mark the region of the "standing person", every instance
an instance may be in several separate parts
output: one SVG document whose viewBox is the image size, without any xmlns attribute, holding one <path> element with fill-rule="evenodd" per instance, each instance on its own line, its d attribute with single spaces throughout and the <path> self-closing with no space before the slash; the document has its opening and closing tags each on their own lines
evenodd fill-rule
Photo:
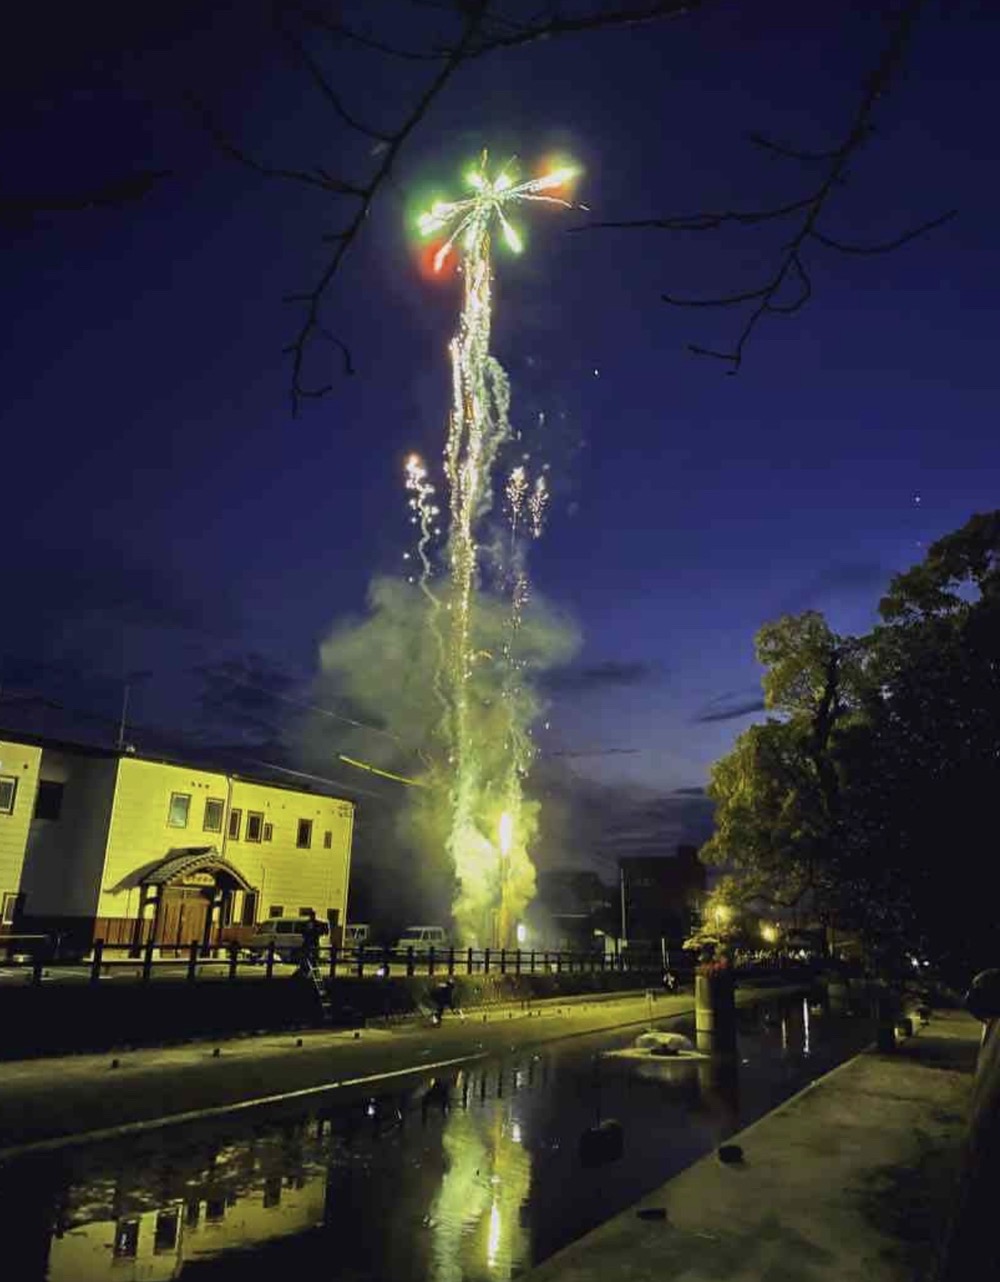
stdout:
<svg viewBox="0 0 1000 1282">
<path fill-rule="evenodd" d="M 450 977 L 436 986 L 431 990 L 430 997 L 435 1009 L 432 1019 L 435 1025 L 441 1025 L 445 1009 L 454 1011 L 455 980 Z"/>
<path fill-rule="evenodd" d="M 309 909 L 304 916 L 300 929 L 302 944 L 299 956 L 299 974 L 308 975 L 318 964 L 319 942 L 325 931 L 323 925 L 316 918 L 314 909 Z"/>
</svg>

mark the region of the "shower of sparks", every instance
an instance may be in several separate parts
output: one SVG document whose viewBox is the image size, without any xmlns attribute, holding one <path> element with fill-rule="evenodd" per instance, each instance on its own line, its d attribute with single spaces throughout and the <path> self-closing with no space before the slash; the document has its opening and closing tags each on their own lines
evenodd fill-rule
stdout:
<svg viewBox="0 0 1000 1282">
<path fill-rule="evenodd" d="M 543 531 L 545 514 L 548 506 L 549 494 L 547 483 L 544 476 L 539 476 L 536 480 L 529 502 L 529 506 L 532 522 L 532 533 L 536 539 L 540 537 Z"/>
<path fill-rule="evenodd" d="M 422 237 L 444 237 L 432 260 L 436 272 L 455 253 L 463 276 L 463 300 L 458 329 L 449 346 L 452 371 L 452 406 L 443 456 L 448 497 L 447 592 L 431 593 L 426 514 L 436 515 L 424 468 L 418 459 L 407 466 L 407 484 L 416 521 L 421 527 L 421 586 L 432 602 L 432 627 L 440 595 L 448 612 L 440 652 L 439 694 L 446 709 L 444 725 L 450 771 L 448 847 L 460 887 L 453 911 L 459 932 L 470 943 L 509 945 L 514 923 L 532 895 L 534 883 L 521 783 L 533 755 L 529 728 L 531 704 L 523 689 L 513 648 L 529 592 L 520 527 L 539 537 L 548 499 L 547 481 L 540 475 L 531 486 L 525 467 L 515 467 L 504 490 L 512 532 L 506 578 L 511 611 L 501 653 L 495 656 L 474 645 L 475 606 L 483 569 L 479 532 L 494 503 L 494 471 L 500 449 L 514 438 L 509 419 L 510 389 L 506 373 L 490 353 L 494 235 L 515 253 L 523 250 L 523 236 L 509 217 L 516 206 L 535 203 L 573 209 L 565 193 L 579 171 L 573 164 L 559 164 L 540 176 L 520 183 L 512 177 L 512 162 L 491 175 L 486 151 L 464 177 L 470 195 L 454 201 L 438 201 L 416 221 Z M 485 721 L 471 700 L 478 664 L 501 663 L 501 701 L 505 712 L 503 768 L 486 770 L 484 734 L 495 736 L 501 727 Z"/>
</svg>

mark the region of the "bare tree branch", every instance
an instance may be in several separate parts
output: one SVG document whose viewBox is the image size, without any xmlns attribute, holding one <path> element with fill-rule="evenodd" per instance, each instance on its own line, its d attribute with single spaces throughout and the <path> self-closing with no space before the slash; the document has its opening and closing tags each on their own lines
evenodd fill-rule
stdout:
<svg viewBox="0 0 1000 1282">
<path fill-rule="evenodd" d="M 95 189 L 68 194 L 0 195 L 0 224 L 26 226 L 32 224 L 36 215 L 51 213 L 72 213 L 101 208 L 116 209 L 143 199 L 160 181 L 173 175 L 171 170 L 143 170 L 118 179 Z"/>
<path fill-rule="evenodd" d="M 722 351 L 689 344 L 689 351 L 728 362 L 730 375 L 739 371 L 746 345 L 761 320 L 768 314 L 787 314 L 799 311 L 811 295 L 810 279 L 800 254 L 808 239 L 821 239 L 822 234 L 816 232 L 816 224 L 837 186 L 845 180 L 848 161 L 861 149 L 872 134 L 871 118 L 881 98 L 886 94 L 901 63 L 914 25 L 926 0 L 910 0 L 896 19 L 891 36 L 874 69 L 866 78 L 863 93 L 850 126 L 841 143 L 825 155 L 830 163 L 825 177 L 803 206 L 804 216 L 795 234 L 785 247 L 784 254 L 772 276 L 757 290 L 747 291 L 744 300 L 756 302 L 732 348 Z M 684 306 L 730 306 L 738 298 L 733 295 L 701 300 L 675 300 L 664 294 L 664 301 Z M 798 283 L 800 293 L 790 304 L 777 301 L 788 282 Z M 794 158 L 813 160 L 821 158 L 818 153 L 797 153 L 771 145 L 771 149 Z M 920 233 L 920 228 L 886 245 L 890 249 Z M 775 212 L 775 218 L 784 217 L 789 209 L 785 206 Z M 945 220 L 943 216 L 923 228 L 928 229 Z M 826 238 L 827 247 L 838 248 L 831 238 Z"/>
<path fill-rule="evenodd" d="M 866 246 L 848 243 L 830 237 L 813 228 L 810 234 L 812 238 L 827 247 L 841 253 L 855 255 L 874 255 L 890 252 L 951 220 L 959 213 L 955 208 L 937 217 L 918 225 L 890 240 Z"/>
</svg>

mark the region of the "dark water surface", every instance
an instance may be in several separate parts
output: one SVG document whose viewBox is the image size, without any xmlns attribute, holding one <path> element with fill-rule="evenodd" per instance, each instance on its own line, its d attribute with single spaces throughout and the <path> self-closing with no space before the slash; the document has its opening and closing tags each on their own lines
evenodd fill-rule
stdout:
<svg viewBox="0 0 1000 1282">
<path fill-rule="evenodd" d="M 603 1058 L 601 1053 L 631 1045 L 636 1028 L 557 1042 L 433 1076 L 407 1077 L 387 1091 L 324 1107 L 318 1105 L 163 1131 L 151 1136 L 13 1163 L 0 1169 L 0 1224 L 5 1276 L 20 1282 L 140 1282 L 273 1278 L 280 1282 L 288 1275 L 359 1282 L 490 1282 L 510 1278 L 626 1207 L 870 1040 L 868 1022 L 821 1013 L 799 999 L 741 1011 L 740 1063 L 727 1071 L 711 1061 L 655 1061 Z M 580 1133 L 603 1118 L 618 1118 L 624 1129 L 624 1155 L 606 1166 L 586 1167 L 579 1156 Z M 686 1030 L 683 1021 L 664 1021 L 656 1026 Z"/>
</svg>

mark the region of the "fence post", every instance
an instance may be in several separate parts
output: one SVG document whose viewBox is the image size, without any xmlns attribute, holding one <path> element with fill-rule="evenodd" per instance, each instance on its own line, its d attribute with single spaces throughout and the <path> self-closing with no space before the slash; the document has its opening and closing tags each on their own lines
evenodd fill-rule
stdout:
<svg viewBox="0 0 1000 1282">
<path fill-rule="evenodd" d="M 506 949 L 501 947 L 500 954 L 500 970 L 501 974 L 506 974 Z"/>
<path fill-rule="evenodd" d="M 562 956 L 561 952 L 556 952 L 556 972 L 561 974 L 562 966 Z"/>
<path fill-rule="evenodd" d="M 336 944 L 331 943 L 330 950 L 330 962 L 329 975 L 330 979 L 335 979 L 338 956 L 338 949 Z"/>
<path fill-rule="evenodd" d="M 535 969 L 535 951 L 533 948 L 530 952 L 529 965 L 530 963 L 530 972 L 534 975 Z"/>
<path fill-rule="evenodd" d="M 432 944 L 427 953 L 428 969 L 428 975 L 433 976 L 435 972 L 435 950 Z"/>
<path fill-rule="evenodd" d="M 408 977 L 412 977 L 415 973 L 414 950 L 412 945 L 407 948 L 406 965 L 406 973 Z"/>
<path fill-rule="evenodd" d="M 229 942 L 229 962 L 228 977 L 231 982 L 237 980 L 237 971 L 239 947 L 236 941 Z"/>
<path fill-rule="evenodd" d="M 473 973 L 473 950 L 470 946 L 467 951 L 467 974 L 472 975 Z"/>
<path fill-rule="evenodd" d="M 142 975 L 142 982 L 147 985 L 151 979 L 153 956 L 153 942 L 151 938 L 146 944 L 143 952 Z"/>
<path fill-rule="evenodd" d="M 199 947 L 197 940 L 192 940 L 189 946 L 189 954 L 187 968 L 187 982 L 192 983 L 196 982 Z"/>
<path fill-rule="evenodd" d="M 93 943 L 93 952 L 89 982 L 94 985 L 99 982 L 103 955 L 104 943 L 103 939 L 95 939 Z"/>
<path fill-rule="evenodd" d="M 515 953 L 515 973 L 520 975 L 521 971 L 521 965 L 522 957 L 520 948 L 518 948 Z"/>
<path fill-rule="evenodd" d="M 483 973 L 485 974 L 489 973 L 490 967 L 490 949 L 486 947 L 483 951 Z"/>
<path fill-rule="evenodd" d="M 272 939 L 267 948 L 265 967 L 265 976 L 267 980 L 271 980 L 273 976 L 275 957 L 275 941 Z"/>
<path fill-rule="evenodd" d="M 448 954 L 448 972 L 449 976 L 454 975 L 455 967 L 455 950 L 454 946 L 450 946 Z"/>
</svg>

